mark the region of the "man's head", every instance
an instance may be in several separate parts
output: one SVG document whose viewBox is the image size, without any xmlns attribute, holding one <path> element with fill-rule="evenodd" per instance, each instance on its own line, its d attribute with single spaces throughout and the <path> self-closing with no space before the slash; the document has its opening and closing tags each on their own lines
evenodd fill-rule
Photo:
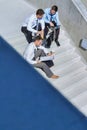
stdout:
<svg viewBox="0 0 87 130">
<path fill-rule="evenodd" d="M 53 16 L 58 10 L 58 7 L 55 5 L 54 4 L 51 8 L 50 12 Z"/>
<path fill-rule="evenodd" d="M 37 47 L 41 45 L 42 43 L 42 39 L 40 35 L 39 35 L 35 37 L 34 42 L 35 46 L 37 46 Z"/>
<path fill-rule="evenodd" d="M 38 9 L 36 12 L 36 16 L 39 20 L 40 19 L 43 17 L 44 13 L 43 9 Z"/>
</svg>

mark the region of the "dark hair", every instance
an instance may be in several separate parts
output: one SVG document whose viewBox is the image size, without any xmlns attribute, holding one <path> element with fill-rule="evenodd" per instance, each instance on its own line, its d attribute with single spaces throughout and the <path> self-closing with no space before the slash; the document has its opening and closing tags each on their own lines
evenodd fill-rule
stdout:
<svg viewBox="0 0 87 130">
<path fill-rule="evenodd" d="M 39 9 L 36 11 L 36 15 L 40 15 L 40 16 L 44 14 L 44 13 L 43 9 Z"/>
<path fill-rule="evenodd" d="M 58 11 L 58 7 L 55 5 L 54 4 L 51 8 L 52 11 L 53 9 L 56 13 Z"/>
<path fill-rule="evenodd" d="M 34 36 L 34 41 L 39 40 L 43 40 L 41 36 L 39 35 L 35 37 Z"/>
</svg>

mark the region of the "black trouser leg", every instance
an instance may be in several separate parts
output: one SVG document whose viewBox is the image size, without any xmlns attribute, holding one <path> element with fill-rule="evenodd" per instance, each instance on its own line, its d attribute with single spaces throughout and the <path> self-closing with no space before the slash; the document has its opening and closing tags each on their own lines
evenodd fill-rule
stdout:
<svg viewBox="0 0 87 130">
<path fill-rule="evenodd" d="M 46 45 L 47 48 L 50 48 L 52 40 L 52 34 L 50 37 L 49 36 L 47 40 L 46 37 L 46 36 L 49 30 L 48 28 L 50 28 L 50 24 L 49 23 L 45 23 L 44 36 L 46 40 L 47 44 Z"/>
<path fill-rule="evenodd" d="M 29 44 L 30 43 L 32 42 L 32 32 L 28 31 L 26 38 Z"/>
<path fill-rule="evenodd" d="M 54 39 L 57 46 L 60 46 L 60 44 L 58 40 L 60 31 L 60 28 L 59 28 L 54 31 L 55 35 L 54 33 Z"/>
<path fill-rule="evenodd" d="M 55 30 L 55 41 L 58 41 L 59 36 L 60 32 L 60 28 L 59 28 Z"/>
<path fill-rule="evenodd" d="M 46 40 L 47 42 L 46 47 L 49 48 L 50 48 L 51 44 L 51 37 L 50 37 Z"/>
<path fill-rule="evenodd" d="M 21 27 L 21 32 L 24 33 L 25 37 L 27 36 L 28 30 L 27 32 L 27 27 Z"/>
<path fill-rule="evenodd" d="M 48 27 L 50 27 L 50 24 L 49 23 L 45 23 L 44 35 L 45 39 L 46 37 L 46 36 L 49 30 L 48 31 Z"/>
<path fill-rule="evenodd" d="M 27 28 L 28 27 L 22 27 L 21 30 L 24 34 L 28 43 L 31 43 L 32 41 L 32 32 L 28 31 Z"/>
</svg>

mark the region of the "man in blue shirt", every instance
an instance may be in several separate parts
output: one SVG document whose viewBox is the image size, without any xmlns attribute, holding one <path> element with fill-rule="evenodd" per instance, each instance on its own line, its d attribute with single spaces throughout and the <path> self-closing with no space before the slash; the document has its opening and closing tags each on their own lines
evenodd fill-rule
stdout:
<svg viewBox="0 0 87 130">
<path fill-rule="evenodd" d="M 60 29 L 60 23 L 58 13 L 58 7 L 55 5 L 50 8 L 45 9 L 44 13 L 45 12 L 43 19 L 44 17 L 45 25 L 45 38 L 48 32 L 48 28 L 53 27 L 55 27 L 55 32 L 54 36 L 55 34 L 55 39 L 54 39 L 58 47 L 59 46 L 61 45 L 59 44 L 58 40 Z M 49 48 L 51 44 L 51 41 L 49 37 L 47 40 L 47 47 Z"/>
</svg>

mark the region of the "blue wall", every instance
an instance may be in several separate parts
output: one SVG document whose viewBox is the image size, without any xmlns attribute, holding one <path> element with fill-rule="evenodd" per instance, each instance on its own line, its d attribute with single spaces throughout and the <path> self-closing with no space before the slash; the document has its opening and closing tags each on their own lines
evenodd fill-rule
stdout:
<svg viewBox="0 0 87 130">
<path fill-rule="evenodd" d="M 40 75 L 18 54 L 0 37 L 0 130 L 87 130 L 87 120 L 85 116 L 83 115 L 74 107 L 57 91 Z"/>
</svg>

